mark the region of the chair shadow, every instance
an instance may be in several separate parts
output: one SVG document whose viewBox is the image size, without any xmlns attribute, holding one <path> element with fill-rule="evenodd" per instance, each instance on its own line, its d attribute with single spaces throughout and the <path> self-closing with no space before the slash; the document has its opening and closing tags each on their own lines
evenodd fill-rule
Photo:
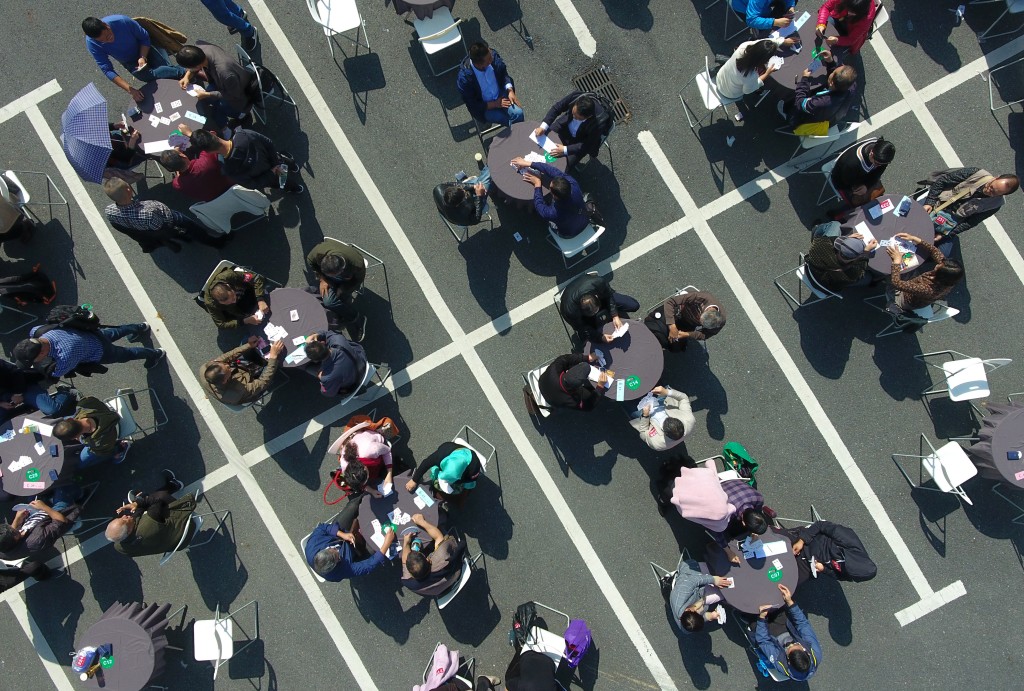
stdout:
<svg viewBox="0 0 1024 691">
<path fill-rule="evenodd" d="M 485 474 L 477 483 L 477 487 L 471 492 L 464 507 L 453 510 L 453 522 L 465 536 L 473 537 L 478 541 L 480 551 L 492 558 L 503 560 L 507 558 L 509 553 L 509 544 L 513 536 L 515 523 L 503 504 L 501 487 Z"/>
<path fill-rule="evenodd" d="M 344 421 L 340 421 L 323 429 L 308 452 L 304 444 L 293 444 L 271 456 L 289 478 L 310 490 L 317 491 L 322 489 L 328 470 L 335 468 L 335 461 L 326 457 L 330 442 L 331 430 L 335 427 L 344 427 Z M 280 426 L 275 419 L 277 415 L 272 412 L 268 413 L 268 409 L 280 403 L 278 397 L 285 393 L 295 393 L 294 398 L 289 397 L 285 407 L 300 405 L 302 397 L 308 400 L 308 394 L 304 397 L 300 396 L 295 392 L 275 392 L 272 403 L 264 407 L 260 414 L 260 422 L 264 425 L 265 441 L 270 441 L 292 427 L 287 422 Z M 306 376 L 300 373 L 295 376 Z"/>
<path fill-rule="evenodd" d="M 248 571 L 239 556 L 235 542 L 232 513 L 224 524 L 209 543 L 190 550 L 186 553 L 190 561 L 193 578 L 207 608 L 213 612 L 219 604 L 222 611 L 229 611 L 248 580 Z M 194 541 L 206 540 L 216 524 L 216 519 L 213 515 L 205 518 L 208 527 L 194 537 Z M 205 512 L 201 505 L 197 512 Z"/>
<path fill-rule="evenodd" d="M 841 583 L 832 577 L 823 577 L 815 579 L 809 579 L 800 588 L 800 606 L 806 614 L 816 614 L 828 620 L 829 635 L 836 644 L 846 647 L 853 643 L 852 622 L 852 611 Z"/>
<path fill-rule="evenodd" d="M 606 404 L 599 404 L 594 410 L 586 413 L 564 410 L 555 411 L 551 417 L 560 416 L 563 420 L 555 421 L 550 419 L 543 425 L 543 433 L 551 448 L 554 457 L 564 475 L 568 478 L 570 470 L 583 481 L 593 485 L 608 485 L 612 479 L 612 470 L 620 455 L 617 447 L 630 444 L 637 445 L 639 441 L 615 402 L 609 400 Z M 607 441 L 609 448 L 598 457 L 594 444 Z M 591 437 L 584 427 L 600 432 L 600 436 Z M 575 422 L 569 419 L 569 415 L 577 415 Z M 584 442 L 588 438 L 592 438 L 594 442 Z"/>
<path fill-rule="evenodd" d="M 361 123 L 365 126 L 369 107 L 369 92 L 386 88 L 387 82 L 378 53 L 369 52 L 362 55 L 346 56 L 339 69 L 348 82 L 350 88 L 355 109 Z"/>
<path fill-rule="evenodd" d="M 711 354 L 714 344 L 712 340 L 706 350 L 698 344 L 693 344 L 681 353 L 666 353 L 666 367 L 661 382 L 697 398 L 691 402 L 691 408 L 695 413 L 702 410 L 706 411 L 706 427 L 708 435 L 713 439 L 721 441 L 725 436 L 724 416 L 729 412 L 728 395 L 721 382 L 710 366 Z"/>
<path fill-rule="evenodd" d="M 376 573 L 369 577 L 350 580 L 351 594 L 356 607 L 366 622 L 374 624 L 380 631 L 393 639 L 396 643 L 403 644 L 409 641 L 412 628 L 426 617 L 432 606 L 432 600 L 406 591 L 400 583 L 400 564 L 393 563 L 383 567 Z M 403 605 L 411 604 L 411 608 L 403 609 Z M 401 616 L 395 616 L 395 612 L 402 612 Z"/>
<path fill-rule="evenodd" d="M 649 8 L 650 0 L 629 0 L 622 2 L 615 0 L 601 0 L 611 22 L 622 29 L 631 30 L 639 30 L 645 33 L 651 31 L 654 25 L 654 17 Z"/>
<path fill-rule="evenodd" d="M 487 558 L 485 554 L 475 568 L 475 572 L 457 595 L 443 610 L 439 610 L 439 615 L 447 631 L 455 641 L 477 647 L 497 628 L 501 620 L 501 612 L 490 591 L 490 586 L 486 568 Z"/>
<path fill-rule="evenodd" d="M 896 0 L 893 0 L 889 9 L 891 20 L 888 25 L 897 40 L 912 47 L 920 47 L 928 57 L 941 66 L 950 74 L 962 66 L 963 60 L 956 48 L 949 39 L 954 28 L 953 15 L 942 8 L 936 11 L 935 4 L 927 0 L 899 0 L 898 9 Z M 965 19 L 966 24 L 977 23 L 974 6 Z M 980 33 L 996 16 L 993 15 L 984 26 L 977 28 Z"/>
</svg>

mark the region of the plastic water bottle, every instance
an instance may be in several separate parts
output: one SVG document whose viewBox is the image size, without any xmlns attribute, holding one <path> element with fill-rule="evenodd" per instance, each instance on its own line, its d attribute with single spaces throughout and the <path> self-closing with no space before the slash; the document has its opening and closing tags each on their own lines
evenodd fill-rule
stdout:
<svg viewBox="0 0 1024 691">
<path fill-rule="evenodd" d="M 97 654 L 97 648 L 93 646 L 85 646 L 77 651 L 74 657 L 72 668 L 75 673 L 86 673 L 92 666 Z"/>
<path fill-rule="evenodd" d="M 965 14 L 965 5 L 961 4 L 956 9 L 954 12 L 955 16 L 954 23 L 955 26 L 959 26 L 964 18 Z"/>
</svg>

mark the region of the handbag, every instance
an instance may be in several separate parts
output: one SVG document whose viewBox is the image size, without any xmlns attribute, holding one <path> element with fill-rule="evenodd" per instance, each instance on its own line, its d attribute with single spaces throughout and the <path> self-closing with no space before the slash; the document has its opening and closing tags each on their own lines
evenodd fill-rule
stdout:
<svg viewBox="0 0 1024 691">
<path fill-rule="evenodd" d="M 959 222 L 950 212 L 943 211 L 944 209 L 960 199 L 971 195 L 981 187 L 995 179 L 994 176 L 985 176 L 974 185 L 966 187 L 932 210 L 930 214 L 936 234 L 947 236 L 955 229 Z"/>
<path fill-rule="evenodd" d="M 756 473 L 759 468 L 759 464 L 749 453 L 742 444 L 735 442 L 728 442 L 723 449 L 724 464 L 727 469 L 735 470 L 751 487 L 756 488 Z"/>
</svg>

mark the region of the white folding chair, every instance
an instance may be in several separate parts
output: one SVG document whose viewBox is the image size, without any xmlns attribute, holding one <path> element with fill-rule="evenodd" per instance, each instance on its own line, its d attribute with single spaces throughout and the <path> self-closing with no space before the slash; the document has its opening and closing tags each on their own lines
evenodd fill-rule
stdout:
<svg viewBox="0 0 1024 691">
<path fill-rule="evenodd" d="M 926 443 L 931 453 L 927 455 L 892 454 L 893 461 L 912 488 L 955 494 L 968 504 L 973 505 L 962 486 L 963 483 L 977 475 L 978 471 L 960 444 L 954 441 L 949 442 L 936 450 L 924 434 L 920 435 L 922 447 Z M 915 484 L 897 458 L 914 458 L 919 460 L 919 482 Z M 925 471 L 934 482 L 936 487 L 922 486 Z"/>
<path fill-rule="evenodd" d="M 490 462 L 496 455 L 496 450 L 495 446 L 467 424 L 464 424 L 457 435 L 452 441 L 455 443 L 468 449 L 474 454 L 481 464 L 482 471 L 486 473 L 487 467 Z M 471 435 L 475 437 L 479 445 L 490 449 L 486 455 L 482 453 L 470 443 Z"/>
<path fill-rule="evenodd" d="M 530 629 L 522 649 L 540 653 L 546 655 L 555 663 L 556 669 L 561 663 L 564 657 L 566 644 L 564 637 L 534 624 Z M 549 611 L 565 619 L 565 629 L 570 625 L 570 617 L 565 613 L 534 600 L 533 605 Z"/>
<path fill-rule="evenodd" d="M 344 35 L 354 29 L 356 33 L 355 38 L 346 35 L 356 46 L 356 51 L 358 55 L 358 47 L 363 44 L 358 40 L 361 31 L 366 42 L 365 46 L 370 50 L 368 39 L 365 28 L 365 20 L 361 17 L 355 0 L 305 0 L 310 13 L 316 23 L 323 28 L 324 33 L 327 38 L 332 58 L 334 58 L 333 43 L 333 37 L 337 35 Z"/>
<path fill-rule="evenodd" d="M 259 609 L 257 600 L 252 600 L 222 618 L 217 604 L 214 620 L 197 620 L 194 625 L 194 657 L 196 661 L 210 661 L 214 663 L 213 679 L 216 680 L 219 669 L 222 664 L 247 648 L 259 639 Z M 236 650 L 235 646 L 233 622 L 236 615 L 250 606 L 254 606 L 254 635 L 242 646 Z"/>
<path fill-rule="evenodd" d="M 432 16 L 422 19 L 414 18 L 413 23 L 416 34 L 433 75 L 436 77 L 459 68 L 468 52 L 459 25 L 465 20 L 453 18 L 448 7 L 441 7 L 434 10 Z M 453 65 L 439 72 L 430 57 L 460 43 L 463 51 Z"/>
<path fill-rule="evenodd" d="M 728 117 L 728 104 L 737 102 L 742 99 L 725 99 L 718 93 L 716 82 L 710 71 L 709 60 L 705 55 L 705 70 L 697 74 L 686 83 L 678 95 L 683 107 L 690 127 L 692 131 L 713 115 L 718 108 L 722 108 Z M 687 87 L 695 81 L 707 112 L 697 119 L 697 113 L 691 110 L 683 95 Z M 731 8 L 727 0 L 726 4 L 727 8 Z"/>
<path fill-rule="evenodd" d="M 187 552 L 193 548 L 207 545 L 213 540 L 217 533 L 231 515 L 231 510 L 220 512 L 212 511 L 201 514 L 193 513 L 191 517 L 191 532 L 187 526 L 174 550 L 164 553 L 159 563 L 161 567 L 165 565 L 179 552 Z M 207 539 L 197 542 L 193 540 L 201 532 L 205 517 L 213 516 L 218 522 Z M 191 535 L 192 540 L 186 546 L 185 543 Z M 199 502 L 199 495 L 195 501 Z"/>
<path fill-rule="evenodd" d="M 465 684 L 466 688 L 473 688 L 476 679 L 475 670 L 475 658 L 470 658 L 464 661 L 460 660 L 459 666 L 453 678 Z M 432 669 L 434 656 L 439 648 L 443 645 L 439 641 L 430 656 L 425 667 L 422 680 L 424 684 L 428 683 L 428 678 Z"/>
<path fill-rule="evenodd" d="M 122 440 L 134 440 L 135 435 L 146 436 L 156 431 L 167 423 L 169 419 L 155 390 L 151 388 L 139 390 L 128 388 L 116 390 L 115 396 L 103 402 L 121 417 L 118 427 L 118 438 Z M 148 393 L 153 411 L 152 424 L 140 425 L 132 411 L 139 411 L 138 395 Z"/>
<path fill-rule="evenodd" d="M 471 558 L 467 555 L 463 557 L 459 581 L 458 579 L 449 589 L 439 595 L 436 599 L 437 605 L 439 609 L 444 609 L 457 595 L 465 586 L 470 578 L 476 563 L 482 555 L 480 551 L 475 557 Z"/>
<path fill-rule="evenodd" d="M 929 387 L 922 392 L 922 396 L 940 393 L 947 393 L 951 401 L 958 402 L 988 397 L 991 392 L 987 378 L 987 374 L 1009 364 L 1013 361 L 1007 358 L 982 359 L 968 356 L 956 351 L 945 350 L 914 355 L 915 358 L 942 372 L 944 385 Z M 929 362 L 928 357 L 947 356 L 951 358 L 940 365 Z"/>
<path fill-rule="evenodd" d="M 995 74 L 1000 71 L 1018 64 L 1024 61 L 1024 57 L 1021 57 L 1011 62 L 1009 62 L 989 71 L 988 83 L 990 99 L 990 110 L 994 112 L 1000 109 L 1007 108 L 1013 105 L 1024 102 L 1024 98 L 1005 103 L 997 107 L 994 102 L 995 96 L 995 89 L 999 87 L 996 85 Z M 1015 82 L 1020 89 L 1021 83 L 1019 80 Z"/>
<path fill-rule="evenodd" d="M 979 42 L 998 37 L 1014 34 L 1020 31 L 1024 25 L 1018 27 L 1014 29 L 993 34 L 989 34 L 1003 19 L 1008 14 L 1015 14 L 1024 13 L 1024 0 L 1005 0 L 1006 8 L 1002 14 L 994 21 L 992 25 L 978 36 Z"/>
<path fill-rule="evenodd" d="M 340 405 L 345 405 L 363 395 L 371 386 L 375 377 L 382 388 L 392 373 L 391 367 L 386 363 L 373 363 L 367 362 L 363 377 L 359 385 L 346 397 L 340 403 Z M 380 371 L 386 371 L 386 375 L 380 376 Z"/>
<path fill-rule="evenodd" d="M 789 523 L 795 526 L 807 527 L 816 522 L 824 520 L 822 516 L 813 504 L 811 504 L 811 519 L 795 519 L 776 516 L 774 520 L 776 527 L 785 528 L 785 523 Z"/>
<path fill-rule="evenodd" d="M 253 224 L 267 217 L 270 202 L 266 195 L 257 190 L 248 189 L 239 185 L 235 185 L 212 201 L 195 203 L 188 208 L 204 226 L 221 234 L 227 234 Z M 246 213 L 255 217 L 233 228 L 232 219 L 237 213 Z"/>
<path fill-rule="evenodd" d="M 23 171 L 5 170 L 1 177 L 5 183 L 4 197 L 9 198 L 9 192 L 14 192 L 13 202 L 25 216 L 36 222 L 41 221 L 31 209 L 31 205 L 51 207 L 56 206 L 64 206 L 69 215 L 69 227 L 70 225 L 70 207 L 67 200 L 47 173 L 36 171 Z M 30 193 L 19 177 L 30 175 L 41 176 L 47 180 L 47 202 L 33 201 Z M 58 202 L 52 201 L 53 192 L 62 200 Z"/>
<path fill-rule="evenodd" d="M 383 260 L 376 255 L 358 245 L 341 241 L 335 238 L 325 236 L 324 240 L 330 240 L 350 247 L 356 250 L 363 256 L 364 266 L 367 272 L 375 268 L 381 268 L 383 273 L 388 300 L 389 305 L 391 300 L 390 288 L 386 266 Z M 361 293 L 363 286 L 361 285 L 355 292 L 356 297 Z"/>
<path fill-rule="evenodd" d="M 714 467 L 720 483 L 732 480 L 743 479 L 735 469 L 725 468 L 725 458 L 721 454 L 706 458 L 696 462 L 697 465 L 704 465 L 711 463 Z"/>
<path fill-rule="evenodd" d="M 566 269 L 572 268 L 585 260 L 591 253 L 591 248 L 597 250 L 600 246 L 600 237 L 605 233 L 605 228 L 591 223 L 586 228 L 573 238 L 563 238 L 555 232 L 553 224 L 549 224 L 548 233 L 548 241 L 560 251 Z M 570 259 L 578 256 L 579 258 L 570 263 Z"/>
<path fill-rule="evenodd" d="M 550 366 L 554 359 L 552 359 L 532 370 L 521 374 L 523 380 L 535 402 L 539 411 L 539 415 L 543 418 L 550 416 L 552 412 L 550 405 L 544 398 L 539 387 L 539 379 L 543 372 Z"/>
<path fill-rule="evenodd" d="M 267 101 L 271 100 L 293 106 L 298 118 L 298 106 L 278 77 L 265 67 L 256 63 L 240 45 L 236 45 L 236 53 L 240 64 L 255 75 L 258 89 L 257 100 L 253 107 L 253 113 L 262 124 L 267 124 Z M 275 83 L 268 88 L 263 79 L 264 74 L 270 75 Z"/>
<path fill-rule="evenodd" d="M 886 7 L 882 4 L 881 0 L 876 3 L 876 12 L 869 35 L 869 39 L 884 25 L 889 22 L 890 17 Z"/>
<path fill-rule="evenodd" d="M 938 302 L 931 305 L 908 312 L 903 310 L 889 301 L 889 296 L 885 293 L 881 295 L 864 298 L 864 302 L 875 309 L 888 315 L 892 322 L 875 335 L 876 339 L 904 332 L 909 326 L 917 326 L 922 327 L 928 324 L 939 322 L 949 319 L 958 314 L 959 310 Z"/>
<path fill-rule="evenodd" d="M 801 252 L 798 256 L 798 266 L 778 276 L 774 280 L 775 285 L 792 305 L 795 311 L 801 308 L 834 298 L 842 301 L 842 296 L 822 286 L 814 277 L 806 261 L 805 255 Z M 794 273 L 799 280 L 797 296 L 793 296 L 780 282 L 779 280 Z M 804 303 L 801 291 L 805 286 L 810 291 L 811 297 Z"/>
</svg>

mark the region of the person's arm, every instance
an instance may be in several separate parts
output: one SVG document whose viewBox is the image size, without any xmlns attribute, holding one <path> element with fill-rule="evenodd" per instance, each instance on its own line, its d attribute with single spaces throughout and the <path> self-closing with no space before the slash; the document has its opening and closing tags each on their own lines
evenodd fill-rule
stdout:
<svg viewBox="0 0 1024 691">
<path fill-rule="evenodd" d="M 439 466 L 444 457 L 436 452 L 424 459 L 416 469 L 411 477 L 411 481 L 417 484 L 422 484 L 423 478 L 430 469 L 430 468 Z"/>
<path fill-rule="evenodd" d="M 381 565 L 387 562 L 387 557 L 385 556 L 395 539 L 395 530 L 389 528 L 379 551 L 368 558 L 351 564 L 352 576 L 355 577 L 369 574 Z"/>
<path fill-rule="evenodd" d="M 108 54 L 99 42 L 91 40 L 87 40 L 87 48 L 99 68 L 107 78 L 125 91 L 129 91 L 131 87 L 126 81 L 118 76 L 116 71 Z"/>
<path fill-rule="evenodd" d="M 440 531 L 438 527 L 427 521 L 422 514 L 418 513 L 412 516 L 413 522 L 427 533 L 434 542 L 435 548 L 445 539 L 445 535 Z"/>
<path fill-rule="evenodd" d="M 746 17 L 746 22 L 747 26 L 756 31 L 769 31 L 774 28 L 788 25 L 791 20 L 783 23 L 767 14 L 771 4 L 771 0 L 750 0 L 747 4 Z M 732 0 L 726 0 L 728 3 Z"/>
<path fill-rule="evenodd" d="M 949 169 L 935 179 L 930 185 L 927 196 L 923 203 L 926 207 L 926 211 L 931 211 L 931 207 L 938 205 L 939 195 L 944 191 L 954 187 L 979 171 L 980 169 L 976 167 L 962 167 L 964 168 Z"/>
<path fill-rule="evenodd" d="M 787 613 L 795 628 L 798 636 L 804 644 L 809 644 L 814 654 L 818 664 L 820 664 L 822 653 L 820 643 L 814 631 L 805 615 L 799 606 L 794 603 L 790 597 L 786 601 Z"/>
<path fill-rule="evenodd" d="M 534 191 L 534 207 L 537 215 L 545 221 L 550 222 L 556 222 L 558 215 L 554 204 L 545 200 L 543 189 L 539 186 L 535 186 Z"/>
<path fill-rule="evenodd" d="M 285 349 L 284 340 L 283 339 L 272 344 L 266 359 L 266 364 L 263 369 L 259 378 L 246 384 L 244 388 L 247 394 L 254 396 L 260 395 L 269 386 L 277 371 L 279 366 L 281 356 Z"/>
<path fill-rule="evenodd" d="M 480 121 L 484 120 L 487 108 L 487 104 L 482 98 L 481 91 L 472 67 L 469 67 L 460 71 L 457 78 L 457 89 L 462 97 L 465 104 L 475 120 Z"/>
<path fill-rule="evenodd" d="M 959 220 L 955 228 L 949 232 L 948 236 L 957 236 L 973 228 L 995 214 L 999 208 L 993 208 L 988 210 L 968 216 L 962 220 Z"/>
<path fill-rule="evenodd" d="M 835 8 L 839 0 L 826 0 L 819 9 L 817 17 L 816 28 L 821 35 L 827 27 L 829 19 Z"/>
</svg>

